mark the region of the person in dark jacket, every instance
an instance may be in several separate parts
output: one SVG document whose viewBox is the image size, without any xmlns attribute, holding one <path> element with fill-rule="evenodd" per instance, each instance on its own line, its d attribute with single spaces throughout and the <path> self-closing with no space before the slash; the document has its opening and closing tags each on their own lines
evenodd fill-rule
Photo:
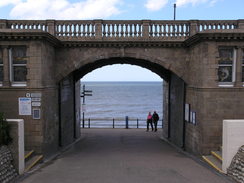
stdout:
<svg viewBox="0 0 244 183">
<path fill-rule="evenodd" d="M 156 112 L 155 110 L 152 116 L 152 121 L 154 125 L 155 131 L 156 133 L 157 129 L 157 125 L 159 118 L 158 114 Z"/>
<path fill-rule="evenodd" d="M 150 111 L 147 117 L 147 131 L 149 131 L 149 123 L 151 126 L 153 132 L 152 116 L 151 113 Z"/>
</svg>

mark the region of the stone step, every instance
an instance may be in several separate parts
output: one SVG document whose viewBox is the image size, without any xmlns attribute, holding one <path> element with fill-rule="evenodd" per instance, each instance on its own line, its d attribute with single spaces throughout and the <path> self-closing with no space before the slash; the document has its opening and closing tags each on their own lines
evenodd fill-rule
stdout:
<svg viewBox="0 0 244 183">
<path fill-rule="evenodd" d="M 221 164 L 222 162 L 222 152 L 220 151 L 211 151 L 211 153 L 214 157 L 220 161 Z"/>
<path fill-rule="evenodd" d="M 36 155 L 34 156 L 33 156 L 26 162 L 25 167 L 25 172 L 29 171 L 29 170 L 41 161 L 42 161 L 43 157 L 43 155 Z"/>
<path fill-rule="evenodd" d="M 25 161 L 29 159 L 34 153 L 34 150 L 30 150 L 32 151 L 25 151 Z"/>
<path fill-rule="evenodd" d="M 211 166 L 221 173 L 223 173 L 222 168 L 222 164 L 217 158 L 212 155 L 207 155 L 209 156 L 202 156 L 203 159 Z"/>
</svg>

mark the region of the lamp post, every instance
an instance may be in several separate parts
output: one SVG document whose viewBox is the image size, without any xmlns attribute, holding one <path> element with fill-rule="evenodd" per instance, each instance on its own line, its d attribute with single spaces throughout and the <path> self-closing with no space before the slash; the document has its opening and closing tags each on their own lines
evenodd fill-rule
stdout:
<svg viewBox="0 0 244 183">
<path fill-rule="evenodd" d="M 176 20 L 176 3 L 174 3 L 174 20 Z"/>
<path fill-rule="evenodd" d="M 83 98 L 82 107 L 82 115 L 83 113 L 82 117 L 83 115 L 82 120 L 82 128 L 86 127 L 85 126 L 85 96 L 92 96 L 92 90 L 85 90 L 85 85 L 83 85 L 83 89 L 82 94 L 83 95 L 79 96 Z"/>
</svg>

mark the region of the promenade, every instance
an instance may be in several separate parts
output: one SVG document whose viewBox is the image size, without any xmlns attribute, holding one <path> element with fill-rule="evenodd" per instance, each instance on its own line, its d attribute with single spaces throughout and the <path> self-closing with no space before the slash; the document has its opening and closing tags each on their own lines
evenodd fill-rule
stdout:
<svg viewBox="0 0 244 183">
<path fill-rule="evenodd" d="M 41 168 L 18 182 L 29 183 L 115 183 L 228 183 L 233 182 L 224 176 L 219 174 L 202 163 L 200 163 L 187 156 L 164 141 L 160 137 L 162 132 L 147 132 L 143 129 L 82 129 L 82 139 L 54 160 L 46 164 Z"/>
</svg>

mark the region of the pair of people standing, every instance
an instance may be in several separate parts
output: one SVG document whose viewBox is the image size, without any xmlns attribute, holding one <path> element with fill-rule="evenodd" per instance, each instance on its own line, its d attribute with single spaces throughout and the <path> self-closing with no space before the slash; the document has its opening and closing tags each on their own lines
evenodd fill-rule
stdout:
<svg viewBox="0 0 244 183">
<path fill-rule="evenodd" d="M 156 133 L 157 129 L 157 125 L 159 118 L 158 114 L 157 114 L 155 110 L 152 116 L 150 111 L 147 117 L 147 131 L 149 131 L 149 123 L 152 129 L 152 131 L 155 131 Z M 153 126 L 154 124 L 154 128 Z"/>
</svg>

